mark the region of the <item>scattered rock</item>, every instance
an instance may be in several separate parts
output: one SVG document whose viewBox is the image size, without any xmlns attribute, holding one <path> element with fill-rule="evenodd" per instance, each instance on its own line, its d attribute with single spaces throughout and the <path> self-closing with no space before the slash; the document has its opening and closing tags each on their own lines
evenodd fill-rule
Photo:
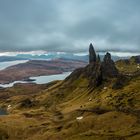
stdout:
<svg viewBox="0 0 140 140">
<path fill-rule="evenodd" d="M 106 87 L 102 88 L 105 90 L 108 88 Z"/>
<path fill-rule="evenodd" d="M 83 116 L 78 117 L 75 119 L 79 120 L 82 120 L 83 118 Z"/>
<path fill-rule="evenodd" d="M 8 105 L 7 110 L 11 110 L 12 106 L 11 108 L 11 105 Z"/>
<path fill-rule="evenodd" d="M 89 101 L 92 101 L 92 98 L 89 98 Z"/>
</svg>

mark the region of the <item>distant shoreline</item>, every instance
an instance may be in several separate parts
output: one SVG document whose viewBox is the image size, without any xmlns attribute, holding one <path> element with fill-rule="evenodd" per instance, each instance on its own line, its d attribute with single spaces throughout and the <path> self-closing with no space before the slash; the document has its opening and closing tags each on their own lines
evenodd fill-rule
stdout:
<svg viewBox="0 0 140 140">
<path fill-rule="evenodd" d="M 60 59 L 56 59 L 54 60 L 49 60 L 51 61 L 43 60 L 30 60 L 24 63 L 22 63 L 5 68 L 7 69 L 1 70 L 0 71 L 0 84 L 7 84 L 11 83 L 15 81 L 20 81 L 31 82 L 35 80 L 31 79 L 30 78 L 30 77 L 47 76 L 52 75 L 61 74 L 65 72 L 69 72 L 74 70 L 78 68 L 86 66 L 87 64 L 86 62 L 77 60 Z"/>
</svg>

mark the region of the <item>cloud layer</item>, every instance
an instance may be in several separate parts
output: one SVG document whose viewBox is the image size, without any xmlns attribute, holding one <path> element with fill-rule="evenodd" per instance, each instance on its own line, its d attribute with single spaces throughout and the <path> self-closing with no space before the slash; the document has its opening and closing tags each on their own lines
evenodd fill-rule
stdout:
<svg viewBox="0 0 140 140">
<path fill-rule="evenodd" d="M 140 0 L 75 0 L 12 0 L 0 0 L 0 51 L 27 51 L 42 50 L 49 51 L 78 52 L 82 52 L 87 51 L 88 43 L 93 42 L 96 47 L 98 51 L 130 52 L 140 52 Z"/>
</svg>

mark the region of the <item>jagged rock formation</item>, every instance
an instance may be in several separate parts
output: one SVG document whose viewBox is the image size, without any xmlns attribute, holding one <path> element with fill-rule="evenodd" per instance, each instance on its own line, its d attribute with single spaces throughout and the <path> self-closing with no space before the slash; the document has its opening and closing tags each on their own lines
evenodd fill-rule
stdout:
<svg viewBox="0 0 140 140">
<path fill-rule="evenodd" d="M 102 64 L 101 68 L 102 67 L 103 78 L 112 77 L 116 77 L 118 75 L 118 71 L 113 60 L 111 58 L 111 54 L 107 52 L 105 56 L 104 57 Z"/>
<path fill-rule="evenodd" d="M 93 73 L 92 71 L 93 74 L 94 72 L 94 76 L 95 78 L 99 76 L 100 78 L 99 74 L 99 72 L 101 76 L 102 74 L 102 79 L 113 77 L 116 77 L 118 75 L 118 71 L 113 60 L 111 58 L 111 54 L 107 52 L 105 56 L 104 57 L 103 62 L 100 61 L 100 57 L 99 54 L 95 60 L 96 55 L 95 51 L 93 53 L 89 52 L 89 58 L 93 58 L 94 56 L 94 61 L 91 61 L 93 62 L 88 65 L 93 65 L 92 68 Z M 94 49 L 95 48 L 91 49 L 93 47 L 91 43 L 89 51 L 90 50 L 94 50 Z"/>
<path fill-rule="evenodd" d="M 95 62 L 96 62 L 96 54 L 93 46 L 92 43 L 91 43 L 89 47 L 89 64 L 91 64 Z"/>
<path fill-rule="evenodd" d="M 113 60 L 111 58 L 111 54 L 107 52 L 105 56 L 104 57 L 103 62 L 101 62 L 99 54 L 96 58 L 96 54 L 92 44 L 90 44 L 89 49 L 89 66 L 88 64 L 85 68 L 81 68 L 76 70 L 67 78 L 65 79 L 70 81 L 72 81 L 70 82 L 77 80 L 75 79 L 81 78 L 79 77 L 85 78 L 89 80 L 89 87 L 95 88 L 96 87 L 102 84 L 102 82 L 106 80 L 111 78 L 119 76 L 118 75 L 118 71 Z"/>
<path fill-rule="evenodd" d="M 102 84 L 102 79 L 103 81 L 102 76 L 101 63 L 98 63 L 98 62 L 94 65 L 88 65 L 86 69 L 86 76 L 88 77 L 89 81 L 89 87 L 93 87 L 93 88 L 98 86 Z"/>
</svg>

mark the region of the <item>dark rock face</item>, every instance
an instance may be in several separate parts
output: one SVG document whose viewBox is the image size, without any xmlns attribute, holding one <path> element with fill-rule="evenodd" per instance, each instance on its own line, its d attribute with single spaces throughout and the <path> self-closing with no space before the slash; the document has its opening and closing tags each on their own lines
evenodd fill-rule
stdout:
<svg viewBox="0 0 140 140">
<path fill-rule="evenodd" d="M 92 44 L 90 44 L 89 51 L 89 65 L 88 65 L 84 68 L 76 69 L 70 76 L 65 79 L 65 80 L 69 80 L 70 82 L 71 83 L 76 80 L 80 78 L 80 77 L 88 79 L 89 83 L 89 87 L 92 88 L 94 88 L 101 85 L 103 82 L 111 78 L 117 77 L 118 75 L 118 71 L 113 60 L 111 59 L 111 55 L 110 53 L 106 53 L 106 55 L 104 57 L 103 62 L 101 62 L 99 54 L 96 58 L 96 54 L 95 52 Z"/>
<path fill-rule="evenodd" d="M 111 59 L 111 54 L 107 52 L 105 56 L 104 57 L 104 62 L 109 62 Z"/>
<path fill-rule="evenodd" d="M 89 64 L 96 62 L 96 54 L 94 48 L 92 44 L 90 44 L 89 49 Z"/>
<path fill-rule="evenodd" d="M 101 65 L 102 69 L 101 67 L 102 71 L 103 78 L 107 78 L 110 77 L 108 78 L 112 77 L 116 77 L 118 75 L 118 71 L 113 60 L 111 58 L 111 54 L 107 52 Z"/>
<path fill-rule="evenodd" d="M 101 64 L 99 63 L 94 64 L 96 65 L 88 65 L 86 69 L 86 76 L 89 80 L 89 87 L 92 87 L 93 88 L 98 86 L 102 84 L 102 77 Z"/>
</svg>

